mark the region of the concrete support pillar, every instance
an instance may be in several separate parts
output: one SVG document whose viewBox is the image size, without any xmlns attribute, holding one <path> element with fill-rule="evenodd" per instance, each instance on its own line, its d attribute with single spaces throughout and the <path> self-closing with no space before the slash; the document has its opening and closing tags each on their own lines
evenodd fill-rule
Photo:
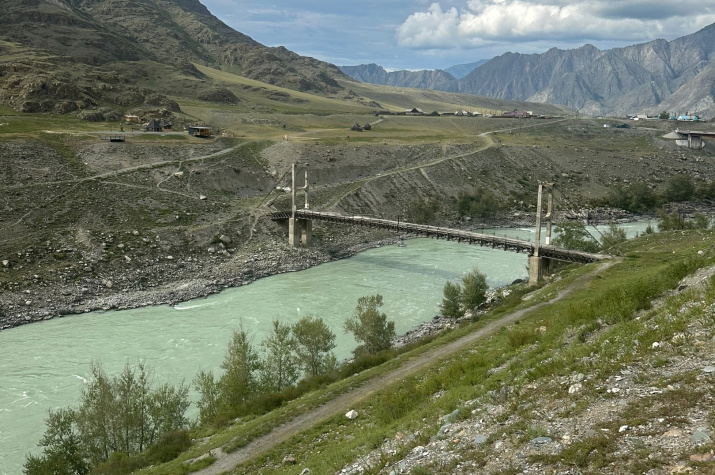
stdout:
<svg viewBox="0 0 715 475">
<path fill-rule="evenodd" d="M 302 228 L 301 237 L 301 244 L 305 247 L 310 247 L 312 239 L 312 220 L 301 220 L 301 230 Z"/>
<path fill-rule="evenodd" d="M 296 218 L 289 218 L 288 229 L 288 234 L 289 246 L 293 248 L 300 247 L 310 247 L 312 242 L 312 220 Z"/>
<path fill-rule="evenodd" d="M 552 259 L 535 256 L 530 256 L 528 269 L 529 279 L 528 284 L 533 287 L 543 280 L 543 276 L 552 274 L 553 268 L 553 261 Z"/>
<path fill-rule="evenodd" d="M 293 248 L 299 247 L 301 242 L 300 221 L 302 221 L 292 217 L 289 218 L 288 235 L 288 242 L 290 247 Z"/>
</svg>

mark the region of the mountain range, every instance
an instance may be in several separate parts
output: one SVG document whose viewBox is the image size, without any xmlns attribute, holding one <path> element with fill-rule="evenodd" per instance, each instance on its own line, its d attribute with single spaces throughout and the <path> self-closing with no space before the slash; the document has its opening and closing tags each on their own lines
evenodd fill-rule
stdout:
<svg viewBox="0 0 715 475">
<path fill-rule="evenodd" d="M 196 66 L 203 66 L 281 87 L 323 95 L 334 95 L 345 91 L 339 82 L 354 78 L 361 82 L 473 94 L 499 99 L 555 104 L 591 115 L 620 115 L 636 113 L 689 112 L 709 119 L 715 112 L 715 24 L 673 41 L 661 40 L 603 51 L 589 44 L 573 50 L 551 49 L 541 54 L 507 53 L 489 60 L 455 66 L 446 70 L 389 72 L 375 64 L 343 68 L 291 52 L 283 47 L 267 47 L 221 22 L 198 0 L 3 0 L 3 13 L 0 17 L 0 102 L 24 112 L 47 111 L 65 113 L 106 106 L 126 109 L 146 105 L 178 109 L 177 103 L 168 96 L 233 104 L 240 100 L 214 76 L 209 77 Z"/>
<path fill-rule="evenodd" d="M 342 71 L 360 81 L 404 87 L 425 87 L 437 90 L 481 95 L 494 98 L 555 104 L 565 106 L 589 115 L 622 115 L 634 113 L 655 113 L 665 110 L 677 113 L 688 112 L 711 118 L 715 113 L 715 23 L 697 32 L 669 42 L 663 39 L 621 48 L 601 50 L 589 44 L 570 50 L 551 49 L 541 54 L 506 53 L 479 65 L 463 78 L 458 79 L 441 70 L 429 71 L 383 73 L 384 69 L 376 65 L 366 65 L 355 67 L 341 67 Z"/>
<path fill-rule="evenodd" d="M 489 60 L 481 60 L 473 63 L 456 65 L 445 69 L 423 70 L 412 71 L 408 70 L 387 71 L 383 67 L 373 63 L 356 66 L 340 66 L 341 71 L 356 80 L 362 82 L 381 85 L 429 89 L 455 92 L 459 92 L 458 80 L 465 77 L 477 67 L 487 62 Z"/>
</svg>

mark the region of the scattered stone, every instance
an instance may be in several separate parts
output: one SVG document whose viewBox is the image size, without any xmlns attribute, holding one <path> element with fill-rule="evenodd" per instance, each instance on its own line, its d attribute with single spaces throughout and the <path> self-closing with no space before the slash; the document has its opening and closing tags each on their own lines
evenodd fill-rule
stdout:
<svg viewBox="0 0 715 475">
<path fill-rule="evenodd" d="M 357 411 L 353 410 L 349 410 L 344 416 L 351 420 L 355 420 L 358 416 L 358 415 Z"/>
<path fill-rule="evenodd" d="M 530 443 L 534 445 L 541 445 L 546 444 L 552 442 L 552 440 L 550 437 L 540 436 L 542 437 L 537 437 L 531 440 Z"/>
<path fill-rule="evenodd" d="M 297 461 L 292 455 L 287 455 L 282 459 L 283 464 L 289 464 L 294 465 L 298 462 Z"/>
<path fill-rule="evenodd" d="M 436 436 L 438 438 L 443 437 L 452 425 L 451 423 L 447 423 L 440 427 L 440 428 Z"/>
<path fill-rule="evenodd" d="M 488 439 L 488 437 L 484 435 L 480 434 L 478 435 L 476 435 L 474 439 L 474 444 L 478 445 L 479 444 L 485 443 Z"/>
<path fill-rule="evenodd" d="M 300 473 L 300 475 L 307 475 L 311 473 L 310 469 L 308 468 L 304 468 Z"/>
<path fill-rule="evenodd" d="M 508 398 L 510 390 L 509 386 L 504 385 L 499 389 L 494 391 L 493 394 L 494 401 L 498 403 L 504 403 Z"/>
<path fill-rule="evenodd" d="M 577 383 L 572 385 L 571 385 L 568 390 L 569 395 L 570 394 L 574 394 L 582 390 L 583 386 L 581 383 Z"/>
<path fill-rule="evenodd" d="M 696 462 L 709 462 L 715 460 L 715 455 L 712 453 L 706 453 L 704 454 L 694 454 L 690 456 L 690 460 Z"/>
<path fill-rule="evenodd" d="M 660 347 L 662 345 L 658 342 L 653 342 L 651 346 L 653 348 L 651 349 L 656 349 Z"/>
<path fill-rule="evenodd" d="M 207 197 L 204 195 L 200 195 L 199 198 L 201 200 L 205 200 Z"/>
<path fill-rule="evenodd" d="M 620 433 L 624 432 L 629 429 L 629 427 L 628 425 L 624 425 L 619 428 L 619 433 Z"/>
<path fill-rule="evenodd" d="M 706 373 L 715 373 L 715 366 L 706 366 L 703 371 Z"/>
<path fill-rule="evenodd" d="M 442 417 L 442 420 L 448 422 L 452 423 L 456 422 L 458 414 L 460 413 L 459 409 L 455 409 L 453 412 L 448 415 Z"/>
<path fill-rule="evenodd" d="M 696 444 L 700 444 L 707 443 L 711 442 L 712 440 L 709 430 L 705 427 L 698 427 L 694 432 L 691 437 L 691 441 Z"/>
<path fill-rule="evenodd" d="M 232 242 L 231 238 L 223 234 L 220 237 L 219 235 L 219 239 L 222 243 L 227 245 L 232 243 Z"/>
<path fill-rule="evenodd" d="M 2 263 L 3 267 L 9 267 L 9 260 L 3 260 Z"/>
</svg>

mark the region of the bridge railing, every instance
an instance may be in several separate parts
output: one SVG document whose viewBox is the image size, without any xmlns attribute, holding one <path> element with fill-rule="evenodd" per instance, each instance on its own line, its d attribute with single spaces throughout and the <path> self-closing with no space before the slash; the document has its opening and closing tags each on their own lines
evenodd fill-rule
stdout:
<svg viewBox="0 0 715 475">
<path fill-rule="evenodd" d="M 415 235 L 475 244 L 533 255 L 535 246 L 533 242 L 513 238 L 503 237 L 449 228 L 376 218 L 359 215 L 347 216 L 332 212 L 325 212 L 301 209 L 296 211 L 296 218 L 340 223 L 364 226 L 410 233 Z M 562 261 L 587 263 L 605 259 L 610 256 L 565 249 L 557 246 L 541 244 L 539 248 L 539 256 Z M 272 213 L 272 219 L 277 221 L 290 219 L 292 215 L 290 211 Z"/>
</svg>

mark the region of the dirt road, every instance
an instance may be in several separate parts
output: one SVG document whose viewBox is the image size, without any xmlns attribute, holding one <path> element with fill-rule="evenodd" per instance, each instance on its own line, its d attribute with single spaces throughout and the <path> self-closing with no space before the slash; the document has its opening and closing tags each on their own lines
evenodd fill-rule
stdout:
<svg viewBox="0 0 715 475">
<path fill-rule="evenodd" d="M 337 397 L 329 402 L 302 415 L 276 428 L 269 433 L 254 440 L 239 450 L 227 454 L 219 450 L 213 451 L 217 459 L 211 466 L 195 473 L 199 475 L 219 475 L 287 440 L 291 437 L 337 414 L 344 413 L 377 391 L 440 361 L 447 358 L 469 346 L 478 340 L 494 333 L 500 328 L 518 320 L 526 314 L 544 306 L 556 302 L 575 290 L 581 288 L 597 274 L 618 262 L 618 259 L 600 263 L 593 271 L 578 278 L 566 289 L 549 301 L 510 314 L 499 320 L 491 322 L 480 329 L 444 346 L 434 348 L 419 356 L 404 362 L 400 367 L 387 374 L 364 383 L 363 385 Z"/>
</svg>

